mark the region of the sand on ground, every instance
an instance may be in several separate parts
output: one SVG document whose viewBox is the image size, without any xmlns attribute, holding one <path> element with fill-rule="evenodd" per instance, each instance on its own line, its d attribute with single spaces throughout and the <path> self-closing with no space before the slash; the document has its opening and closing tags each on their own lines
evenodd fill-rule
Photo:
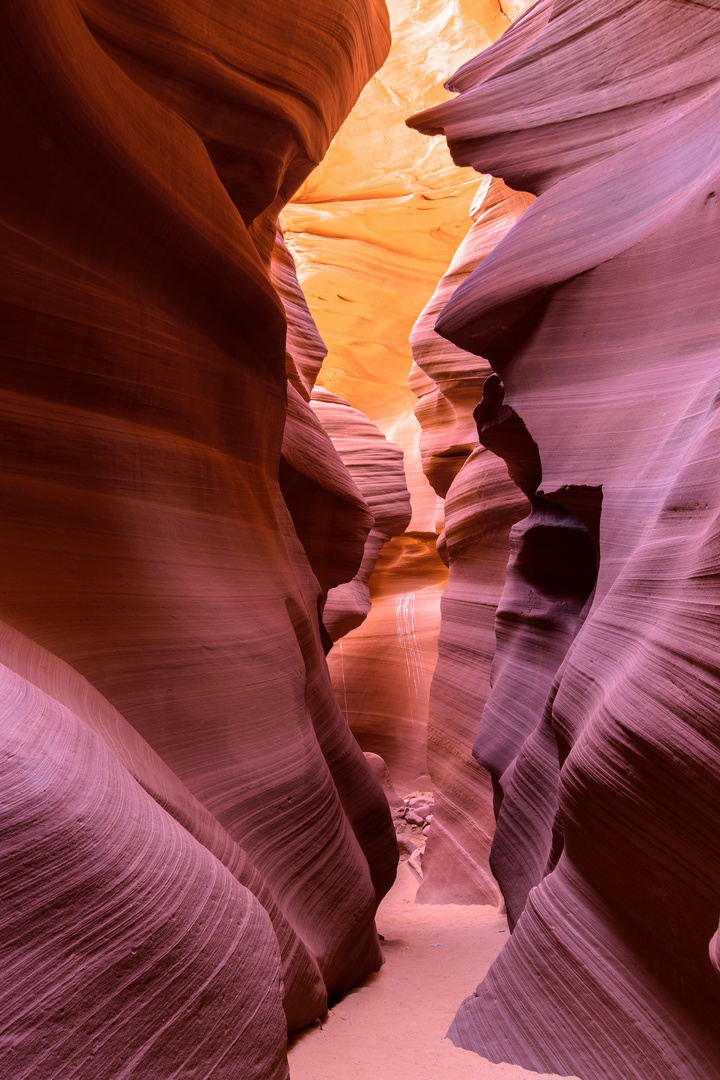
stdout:
<svg viewBox="0 0 720 1080">
<path fill-rule="evenodd" d="M 289 1048 L 290 1080 L 446 1080 L 451 1077 L 469 1080 L 538 1080 L 540 1074 L 509 1064 L 493 1064 L 473 1053 L 455 1047 L 445 1036 L 459 1003 L 472 992 L 508 938 L 507 922 L 492 906 L 418 905 L 413 902 L 418 885 L 408 866 L 402 862 L 395 885 L 381 905 L 377 917 L 378 930 L 384 937 L 385 965 L 333 1007 L 323 1021 L 293 1037 Z"/>
</svg>

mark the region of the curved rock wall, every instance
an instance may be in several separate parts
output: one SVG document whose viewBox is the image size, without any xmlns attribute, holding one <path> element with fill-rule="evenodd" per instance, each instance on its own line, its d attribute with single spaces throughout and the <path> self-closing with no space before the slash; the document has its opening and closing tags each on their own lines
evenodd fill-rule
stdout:
<svg viewBox="0 0 720 1080">
<path fill-rule="evenodd" d="M 378 428 L 360 411 L 352 408 L 345 400 L 319 386 L 312 393 L 311 406 L 351 476 L 366 500 L 373 519 L 372 527 L 365 542 L 362 561 L 355 575 L 330 590 L 322 612 L 322 621 L 333 641 L 345 635 L 363 622 L 371 608 L 369 581 L 382 548 L 388 540 L 403 533 L 411 521 L 410 493 L 407 488 L 402 451 L 384 437 Z"/>
<path fill-rule="evenodd" d="M 381 551 L 368 585 L 372 607 L 364 623 L 338 640 L 327 659 L 337 699 L 363 749 L 385 758 L 393 784 L 401 795 L 430 790 L 427 769 L 427 730 L 428 700 L 437 647 L 437 615 L 447 576 L 432 539 L 407 533 L 390 540 Z"/>
<path fill-rule="evenodd" d="M 435 797 L 433 820 L 423 861 L 423 881 L 417 895 L 417 902 L 495 904 L 499 899 L 489 860 L 494 827 L 492 778 L 471 754 L 479 719 L 489 694 L 491 669 L 495 652 L 495 617 L 505 580 L 510 528 L 527 511 L 527 501 L 509 478 L 505 464 L 481 446 L 472 453 L 451 486 L 446 501 L 446 526 L 438 544 L 449 565 L 448 583 L 442 597 L 438 662 L 430 689 L 427 746 L 428 768 Z"/>
<path fill-rule="evenodd" d="M 5 984 L 3 1076 L 52 1078 L 79 1067 L 84 1077 L 165 1076 L 286 1077 L 282 976 L 287 1023 L 295 1029 L 323 1014 L 326 1002 L 381 964 L 373 913 L 393 878 L 397 849 L 385 796 L 336 705 L 325 661 L 318 612 L 322 589 L 355 572 L 372 518 L 308 406 L 296 371 L 284 461 L 304 482 L 322 457 L 319 506 L 332 494 L 350 544 L 330 566 L 311 527 L 300 542 L 279 484 L 287 407 L 285 316 L 268 274 L 278 206 L 307 175 L 388 47 L 387 17 L 380 1 L 326 0 L 280 15 L 270 3 L 192 3 L 31 0 L 4 13 L 0 115 L 2 130 L 2 369 L 0 373 L 2 528 L 0 586 L 3 677 L 4 829 L 5 969 L 19 974 Z M 294 421 L 317 442 L 292 436 Z"/>
<path fill-rule="evenodd" d="M 346 401 L 315 383 L 326 351 L 297 278 L 294 260 L 278 227 L 270 274 L 282 301 L 288 323 L 286 362 L 288 378 L 288 410 L 283 438 L 280 477 L 282 495 L 323 592 L 321 604 L 321 630 L 327 647 L 363 622 L 372 607 L 368 583 L 384 543 L 405 531 L 411 520 L 410 494 L 407 487 L 402 450 L 387 440 L 375 424 Z"/>
<path fill-rule="evenodd" d="M 512 191 L 500 180 L 487 175 L 480 184 L 470 209 L 471 228 L 460 244 L 448 268 L 414 326 L 410 336 L 413 358 L 408 384 L 418 398 L 415 414 L 421 428 L 420 448 L 423 470 L 437 494 L 444 499 L 453 480 L 479 442 L 473 412 L 481 398 L 483 383 L 492 370 L 483 358 L 459 348 L 435 331 L 435 322 L 457 288 L 501 240 L 534 199 L 526 193 Z"/>
<path fill-rule="evenodd" d="M 393 42 L 384 67 L 369 82 L 323 161 L 282 213 L 283 228 L 296 260 L 300 280 L 329 353 L 323 368 L 322 384 L 378 423 L 385 435 L 403 448 L 413 504 L 412 531 L 433 533 L 439 516 L 437 499 L 423 475 L 418 448 L 420 430 L 413 413 L 416 401 L 407 383 L 413 356 L 407 342 L 418 312 L 423 309 L 469 227 L 468 213 L 478 185 L 473 170 L 457 171 L 442 139 L 429 143 L 405 125 L 406 115 L 447 98 L 441 84 L 454 67 L 494 41 L 529 0 L 501 4 L 492 0 L 388 0 Z"/>
<path fill-rule="evenodd" d="M 456 161 L 498 174 L 539 196 L 517 225 L 458 289 L 439 318 L 437 330 L 459 347 L 487 357 L 504 381 L 490 380 L 478 418 L 481 439 L 506 459 L 510 473 L 531 498 L 534 512 L 517 530 L 499 621 L 495 685 L 481 724 L 475 752 L 499 778 L 503 795 L 492 862 L 518 919 L 512 938 L 483 983 L 461 1007 L 450 1033 L 455 1042 L 497 1060 L 592 1079 L 707 1080 L 720 1076 L 718 937 L 720 902 L 719 742 L 720 686 L 716 672 L 720 504 L 716 399 L 720 358 L 717 310 L 720 159 L 717 129 L 720 11 L 717 3 L 540 0 L 497 45 L 461 69 L 450 83 L 460 96 L 410 121 L 426 133 L 445 132 Z M 523 861 L 512 848 L 521 834 L 529 848 Z"/>
<path fill-rule="evenodd" d="M 455 169 L 442 139 L 431 144 L 405 126 L 406 114 L 446 99 L 441 83 L 451 69 L 497 38 L 527 2 L 499 3 L 493 0 L 389 0 L 393 42 L 387 62 L 366 88 L 323 162 L 282 213 L 282 221 L 312 312 L 330 351 L 319 382 L 375 422 L 390 441 L 403 449 L 413 512 L 409 537 L 394 539 L 376 566 L 368 586 L 375 605 L 366 622 L 339 641 L 329 659 L 335 691 L 364 749 L 386 755 L 393 779 L 405 793 L 428 788 L 426 745 L 429 689 L 437 656 L 440 601 L 447 573 L 435 550 L 436 533 L 442 525 L 443 504 L 423 474 L 419 452 L 420 428 L 413 412 L 416 400 L 407 383 L 413 357 L 407 341 L 417 314 L 425 306 L 469 226 L 468 211 L 478 186 L 475 172 Z M 377 673 L 374 681 L 367 678 L 369 665 Z"/>
<path fill-rule="evenodd" d="M 493 802 L 490 777 L 471 754 L 478 722 L 490 690 L 490 672 L 495 649 L 494 621 L 505 579 L 510 527 L 526 512 L 527 500 L 509 478 L 505 466 L 493 455 L 479 448 L 473 412 L 491 369 L 486 360 L 457 347 L 434 331 L 437 318 L 456 288 L 478 266 L 533 201 L 530 195 L 513 192 L 497 179 L 485 177 L 470 208 L 473 223 L 436 290 L 415 324 L 411 338 L 414 361 L 409 383 L 419 399 L 415 412 L 422 429 L 420 448 L 425 473 L 439 495 L 445 496 L 445 524 L 438 546 L 449 568 L 448 585 L 442 597 L 438 660 L 430 690 L 427 745 L 428 768 L 435 797 L 433 822 L 423 860 L 423 880 L 417 896 L 418 902 L 497 903 L 498 893 L 488 861 L 494 829 Z"/>
</svg>

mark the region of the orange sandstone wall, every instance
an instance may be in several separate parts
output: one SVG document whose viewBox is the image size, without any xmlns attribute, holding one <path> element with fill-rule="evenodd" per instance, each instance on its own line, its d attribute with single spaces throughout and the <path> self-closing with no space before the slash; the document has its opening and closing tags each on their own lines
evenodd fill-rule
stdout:
<svg viewBox="0 0 720 1080">
<path fill-rule="evenodd" d="M 404 452 L 407 480 L 412 500 L 411 536 L 394 540 L 385 558 L 381 557 L 369 585 L 375 604 L 363 626 L 345 636 L 328 658 L 336 692 L 364 749 L 387 754 L 392 776 L 401 788 L 428 786 L 426 747 L 429 689 L 436 661 L 441 597 L 448 573 L 435 551 L 436 535 L 443 522 L 443 504 L 424 476 L 420 453 L 420 428 L 413 412 L 417 399 L 407 383 L 412 361 L 409 339 L 416 317 L 428 302 L 470 224 L 469 211 L 479 185 L 476 172 L 455 168 L 443 140 L 428 141 L 404 124 L 409 113 L 447 99 L 442 84 L 453 68 L 496 40 L 526 3 L 498 4 L 496 0 L 434 0 L 420 5 L 412 0 L 390 0 L 393 45 L 384 67 L 369 83 L 322 163 L 284 210 L 281 221 L 311 310 L 329 350 L 319 382 L 368 416 Z M 364 673 L 369 664 L 381 675 L 370 683 Z"/>
<path fill-rule="evenodd" d="M 262 1 L 249 5 L 153 0 L 28 0 L 5 9 L 0 47 L 0 124 L 2 128 L 0 454 L 0 677 L 2 681 L 2 956 L 3 1076 L 53 1078 L 79 1070 L 87 1078 L 192 1076 L 260 1080 L 287 1078 L 284 1033 L 322 1015 L 327 1001 L 381 964 L 373 913 L 393 877 L 397 852 L 385 796 L 338 710 L 324 660 L 319 611 L 323 589 L 356 572 L 373 517 L 303 397 L 299 369 L 288 360 L 304 333 L 297 317 L 287 351 L 285 315 L 269 276 L 277 210 L 313 168 L 389 45 L 386 13 L 380 1 L 311 0 L 295 13 Z M 299 485 L 316 482 L 317 508 L 342 540 L 331 561 L 292 496 L 293 469 Z M 324 474 L 309 475 L 322 457 Z"/>
<path fill-rule="evenodd" d="M 270 272 L 288 318 L 286 365 L 288 377 L 288 410 L 284 432 L 280 469 L 280 482 L 284 500 L 322 590 L 320 629 L 327 650 L 333 642 L 363 622 L 371 608 L 368 581 L 384 544 L 405 530 L 411 519 L 410 496 L 407 488 L 402 450 L 386 439 L 368 417 L 328 390 L 314 385 L 326 351 L 297 278 L 294 261 L 278 227 Z"/>
<path fill-rule="evenodd" d="M 433 0 L 419 5 L 415 0 L 391 0 L 388 5 L 394 41 L 382 70 L 371 79 L 324 160 L 282 213 L 283 230 L 295 257 L 300 281 L 329 354 L 323 366 L 322 384 L 365 413 L 406 450 L 415 514 L 412 528 L 432 532 L 436 523 L 436 501 L 423 478 L 417 454 L 418 426 L 412 414 L 416 401 L 406 382 L 412 359 L 408 341 L 415 319 L 429 299 L 469 227 L 468 212 L 478 186 L 478 177 L 471 168 L 459 173 L 441 139 L 429 142 L 404 124 L 408 114 L 448 98 L 442 84 L 456 66 L 490 44 L 511 24 L 498 0 Z"/>
</svg>

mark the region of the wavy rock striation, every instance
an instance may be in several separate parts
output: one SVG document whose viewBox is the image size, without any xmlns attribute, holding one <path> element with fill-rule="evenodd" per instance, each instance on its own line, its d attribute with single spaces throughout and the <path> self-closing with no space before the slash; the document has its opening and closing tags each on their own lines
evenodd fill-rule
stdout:
<svg viewBox="0 0 720 1080">
<path fill-rule="evenodd" d="M 149 1078 L 179 1070 L 199 1075 L 230 1075 L 235 1068 L 252 1077 L 286 1077 L 281 977 L 289 975 L 288 1016 L 302 1016 L 303 997 L 321 993 L 317 968 L 290 928 L 248 856 L 132 728 L 78 673 L 6 626 L 2 626 L 2 708 L 3 832 L 0 867 L 4 898 L 1 941 L 4 966 L 2 1057 L 6 1073 L 12 1077 L 132 1074 Z"/>
<path fill-rule="evenodd" d="M 423 881 L 417 896 L 418 902 L 491 904 L 498 902 L 498 891 L 488 862 L 494 830 L 492 778 L 470 753 L 477 730 L 478 720 L 490 692 L 490 677 L 495 649 L 495 617 L 505 580 L 511 526 L 527 511 L 527 501 L 510 479 L 504 463 L 481 446 L 472 453 L 451 485 L 446 502 L 446 524 L 438 545 L 449 566 L 448 583 L 440 602 L 442 615 L 437 664 L 430 689 L 427 745 L 428 767 L 435 796 L 434 814 L 423 862 Z"/>
<path fill-rule="evenodd" d="M 720 908 L 718 783 L 720 779 L 717 576 L 720 529 L 717 396 L 720 355 L 717 304 L 720 158 L 717 128 L 720 14 L 718 3 L 539 0 L 495 46 L 460 70 L 450 83 L 460 96 L 410 121 L 428 134 L 445 132 L 454 157 L 540 196 L 500 244 L 460 286 L 438 319 L 437 330 L 457 346 L 488 358 L 500 377 L 489 380 L 478 418 L 481 441 L 505 459 L 511 476 L 531 500 L 532 512 L 515 530 L 506 586 L 500 608 L 493 689 L 474 751 L 496 778 L 500 808 L 492 863 L 517 923 L 511 940 L 475 994 L 463 1004 L 449 1033 L 455 1042 L 495 1060 L 592 1079 L 707 1080 L 720 1076 L 718 930 Z"/>
<path fill-rule="evenodd" d="M 421 426 L 420 449 L 424 472 L 438 495 L 445 498 L 453 480 L 469 456 L 479 445 L 473 410 L 481 398 L 484 381 L 492 370 L 488 362 L 471 352 L 461 349 L 435 331 L 435 322 L 457 288 L 495 247 L 533 201 L 527 193 L 512 191 L 500 180 L 487 175 L 480 185 L 470 208 L 471 228 L 461 243 L 433 295 L 416 322 L 410 337 L 413 359 L 409 385 L 418 398 L 415 414 Z"/>
<path fill-rule="evenodd" d="M 326 350 L 297 279 L 294 260 L 278 229 L 271 270 L 289 322 L 286 363 L 288 378 L 288 409 L 279 475 L 284 499 L 322 589 L 320 630 L 336 697 L 360 746 L 375 758 L 378 751 L 387 755 L 397 781 L 411 789 L 426 775 L 427 666 L 433 649 L 433 618 L 439 602 L 439 586 L 418 590 L 422 601 L 419 636 L 411 580 L 404 584 L 401 598 L 376 595 L 373 612 L 370 579 L 389 562 L 397 563 L 397 546 L 378 561 L 386 543 L 406 531 L 412 517 L 402 449 L 388 440 L 366 415 L 322 386 L 314 385 Z M 370 614 L 370 625 L 359 629 Z M 392 804 L 392 791 L 383 785 Z"/>
<path fill-rule="evenodd" d="M 411 520 L 410 494 L 407 488 L 402 450 L 388 441 L 376 426 L 360 411 L 352 408 L 346 401 L 319 386 L 312 393 L 311 406 L 351 476 L 367 501 L 373 520 L 364 548 L 362 563 L 353 577 L 331 590 L 323 609 L 322 620 L 333 641 L 359 626 L 364 620 L 371 608 L 369 581 L 381 550 L 387 541 L 405 531 Z"/>
<path fill-rule="evenodd" d="M 392 881 L 398 852 L 385 796 L 337 707 L 324 658 L 318 611 L 322 589 L 355 572 L 372 519 L 337 454 L 318 478 L 311 474 L 331 446 L 307 405 L 299 372 L 288 396 L 285 315 L 268 275 L 278 208 L 315 164 L 390 43 L 383 4 L 332 0 L 281 15 L 270 4 L 196 3 L 30 0 L 5 12 L 2 45 L 2 369 L 0 373 L 2 529 L 0 587 L 3 735 L 3 859 L 6 986 L 0 1073 L 18 1078 L 160 1076 L 279 1078 L 287 1076 L 283 1034 L 323 1014 L 327 1002 L 382 963 L 374 922 L 376 903 Z M 318 506 L 334 501 L 333 528 L 346 513 L 347 548 L 327 560 L 311 527 L 301 541 L 279 487 L 292 467 L 303 484 L 319 480 Z"/>
<path fill-rule="evenodd" d="M 288 411 L 283 438 L 280 481 L 285 502 L 323 592 L 321 627 L 327 646 L 363 622 L 371 607 L 368 582 L 384 543 L 405 531 L 411 519 L 410 496 L 406 482 L 402 450 L 387 440 L 376 425 L 344 399 L 315 384 L 326 351 L 297 278 L 294 260 L 278 228 L 270 274 L 282 301 L 288 323 L 286 366 L 288 377 Z"/>
<path fill-rule="evenodd" d="M 411 535 L 394 539 L 378 561 L 368 586 L 375 606 L 364 623 L 342 638 L 328 658 L 336 693 L 364 749 L 386 755 L 393 779 L 405 793 L 428 788 L 426 740 L 428 690 L 436 660 L 441 596 L 447 573 L 434 548 L 443 506 L 423 474 L 418 446 L 420 430 L 413 412 L 416 401 L 407 384 L 411 361 L 408 339 L 416 313 L 423 308 L 470 224 L 467 214 L 478 184 L 473 171 L 457 172 L 441 139 L 430 143 L 404 125 L 405 115 L 445 99 L 440 83 L 450 70 L 498 37 L 527 0 L 498 4 L 496 0 L 388 0 L 393 39 L 388 61 L 367 86 L 323 162 L 282 213 L 283 226 L 297 263 L 299 276 L 329 352 L 320 382 L 368 417 L 404 452 L 407 483 L 412 499 Z M 331 608 L 342 598 L 349 606 L 344 627 L 357 620 L 369 601 L 359 578 L 352 586 L 343 586 L 325 610 L 330 623 L 337 619 Z M 373 681 L 366 678 L 369 665 L 378 675 Z"/>
<path fill-rule="evenodd" d="M 457 347 L 434 331 L 436 319 L 457 287 L 478 266 L 533 201 L 530 195 L 510 191 L 501 180 L 485 177 L 471 208 L 472 226 L 410 335 L 414 359 L 409 383 L 419 399 L 415 412 L 422 429 L 420 445 L 424 471 L 438 494 L 445 497 L 445 524 L 438 546 L 449 569 L 448 584 L 442 599 L 438 659 L 430 690 L 427 747 L 429 771 L 435 796 L 434 816 L 423 861 L 423 880 L 417 896 L 418 902 L 496 903 L 499 896 L 488 861 L 494 826 L 491 780 L 470 752 L 490 687 L 490 670 L 495 649 L 494 618 L 505 580 L 510 528 L 527 510 L 527 501 L 508 476 L 506 467 L 493 455 L 479 448 L 473 411 L 491 369 L 486 360 Z"/>
<path fill-rule="evenodd" d="M 287 406 L 280 461 L 279 480 L 284 503 L 290 512 L 292 523 L 323 593 L 319 601 L 321 608 L 329 591 L 352 579 L 358 570 L 374 519 L 372 512 L 310 404 L 313 386 L 326 351 L 311 315 L 297 278 L 294 262 L 278 227 L 270 270 L 271 279 L 282 302 L 288 326 L 286 345 Z"/>
</svg>

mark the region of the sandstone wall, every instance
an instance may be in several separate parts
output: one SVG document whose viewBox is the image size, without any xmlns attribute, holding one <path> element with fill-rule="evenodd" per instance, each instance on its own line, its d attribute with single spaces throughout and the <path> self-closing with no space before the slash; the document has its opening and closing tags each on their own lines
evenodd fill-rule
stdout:
<svg viewBox="0 0 720 1080">
<path fill-rule="evenodd" d="M 407 487 L 402 449 L 390 442 L 367 416 L 321 386 L 314 386 L 327 352 L 297 278 L 295 263 L 278 226 L 271 265 L 271 277 L 281 299 L 288 322 L 286 365 L 288 380 L 288 406 L 281 454 L 280 483 L 285 503 L 322 590 L 320 629 L 328 652 L 335 641 L 360 625 L 371 611 L 369 580 L 385 542 L 405 531 L 411 520 L 410 494 Z"/>
<path fill-rule="evenodd" d="M 360 411 L 352 408 L 345 400 L 319 386 L 313 391 L 311 406 L 365 499 L 373 519 L 373 523 L 364 545 L 362 561 L 355 575 L 330 590 L 322 612 L 322 621 L 334 642 L 362 624 L 371 609 L 369 582 L 383 547 L 390 539 L 404 533 L 411 520 L 410 494 L 407 487 L 402 450 L 386 439 L 375 425 Z"/>
<path fill-rule="evenodd" d="M 499 1061 L 596 1080 L 612 1078 L 705 1080 L 720 1075 L 718 937 L 720 902 L 718 809 L 720 684 L 717 676 L 719 508 L 717 416 L 718 347 L 718 5 L 650 2 L 539 0 L 497 45 L 463 67 L 449 83 L 459 96 L 410 121 L 426 133 L 444 132 L 456 162 L 496 174 L 539 197 L 505 238 L 456 291 L 439 318 L 437 330 L 457 346 L 488 358 L 494 369 L 477 416 L 481 442 L 505 459 L 511 477 L 532 503 L 531 514 L 514 529 L 507 581 L 498 616 L 493 688 L 474 750 L 496 779 L 499 813 L 492 863 L 516 924 L 512 938 L 485 980 L 460 1009 L 450 1033 L 455 1042 Z"/>
<path fill-rule="evenodd" d="M 447 99 L 441 85 L 453 68 L 496 40 L 527 2 L 499 3 L 495 0 L 389 0 L 393 45 L 383 69 L 369 82 L 325 159 L 282 213 L 282 222 L 313 315 L 329 350 L 319 382 L 370 418 L 392 442 L 402 448 L 413 513 L 407 537 L 395 540 L 376 566 L 368 586 L 375 603 L 363 626 L 351 631 L 328 657 L 335 691 L 363 748 L 386 755 L 394 780 L 406 791 L 430 786 L 426 751 L 429 690 L 436 662 L 441 596 L 448 575 L 434 548 L 443 521 L 443 503 L 423 473 L 420 451 L 420 427 L 414 415 L 416 385 L 407 386 L 412 356 L 408 340 L 418 313 L 424 308 L 470 225 L 468 213 L 479 183 L 473 170 L 458 171 L 441 139 L 430 143 L 404 124 L 409 113 Z M 377 676 L 367 679 L 368 666 Z"/>
<path fill-rule="evenodd" d="M 442 597 L 437 666 L 430 689 L 427 743 L 428 768 L 435 797 L 433 822 L 423 860 L 423 881 L 417 897 L 419 902 L 497 903 L 498 893 L 488 861 L 494 829 L 492 779 L 471 754 L 479 719 L 490 690 L 491 665 L 495 654 L 495 616 L 505 580 L 510 528 L 526 512 L 527 500 L 510 479 L 502 462 L 479 446 L 473 412 L 491 368 L 485 359 L 457 347 L 435 331 L 435 321 L 456 289 L 500 241 L 532 201 L 532 196 L 511 191 L 500 180 L 487 176 L 480 185 L 470 212 L 473 224 L 414 327 L 410 338 L 414 360 L 409 382 L 419 399 L 415 412 L 421 427 L 420 449 L 424 471 L 439 496 L 445 497 L 445 525 L 437 546 L 449 568 L 448 583 Z"/>
<path fill-rule="evenodd" d="M 382 962 L 373 920 L 376 904 L 393 879 L 397 850 L 385 797 L 336 704 L 326 666 L 318 613 L 323 591 L 356 572 L 373 516 L 303 397 L 301 373 L 289 362 L 304 334 L 298 317 L 286 351 L 285 315 L 269 276 L 277 210 L 310 172 L 389 46 L 387 15 L 380 1 L 314 0 L 295 10 L 255 4 L 101 0 L 30 0 L 7 7 L 3 19 L 0 121 L 3 142 L 0 430 L 3 800 L 2 890 L 3 896 L 3 1075 L 18 1077 L 98 1076 L 287 1077 L 284 1034 L 322 1015 L 328 1001 Z M 302 498 L 312 484 L 318 515 L 339 544 L 328 552 Z M 306 326 L 303 342 L 316 363 L 317 343 Z"/>
</svg>

